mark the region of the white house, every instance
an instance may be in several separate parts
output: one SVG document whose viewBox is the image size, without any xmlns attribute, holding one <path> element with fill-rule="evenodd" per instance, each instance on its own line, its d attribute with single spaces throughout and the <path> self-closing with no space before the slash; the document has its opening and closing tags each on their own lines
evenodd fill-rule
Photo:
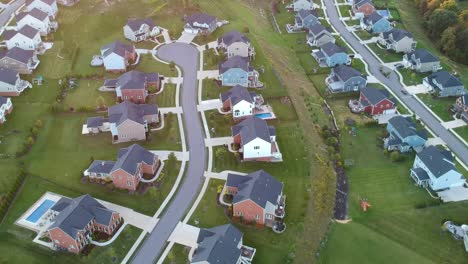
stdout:
<svg viewBox="0 0 468 264">
<path fill-rule="evenodd" d="M 0 96 L 0 124 L 4 123 L 6 120 L 6 115 L 10 114 L 13 109 L 13 105 L 10 98 Z"/>
<path fill-rule="evenodd" d="M 55 18 L 58 11 L 58 9 L 56 0 L 26 0 L 26 8 L 28 12 L 32 11 L 35 7 L 36 8 L 46 13 L 50 16 L 54 18 Z"/>
<path fill-rule="evenodd" d="M 254 92 L 249 92 L 244 86 L 236 85 L 228 91 L 221 94 L 221 100 L 223 104 L 223 111 L 231 111 L 234 119 L 244 118 L 253 115 L 255 108 L 260 106 L 263 102 L 263 96 L 259 95 Z"/>
<path fill-rule="evenodd" d="M 49 34 L 52 29 L 52 24 L 48 15 L 48 14 L 36 8 L 35 8 L 29 12 L 22 12 L 16 15 L 17 27 L 18 28 L 20 29 L 26 25 L 28 25 L 38 30 L 40 34 L 40 35 L 45 36 Z M 55 26 L 57 23 L 54 23 Z M 53 28 L 56 29 L 55 27 Z"/>
<path fill-rule="evenodd" d="M 26 88 L 31 87 L 31 84 L 28 82 L 20 79 L 19 73 L 13 70 L 5 68 L 0 68 L 0 96 L 17 96 Z"/>
<path fill-rule="evenodd" d="M 410 176 L 419 186 L 428 187 L 435 191 L 445 190 L 450 188 L 463 186 L 466 181 L 462 174 L 456 169 L 454 159 L 450 151 L 440 150 L 434 146 L 430 146 L 417 153 L 412 169 L 410 171 Z"/>
<path fill-rule="evenodd" d="M 312 10 L 315 8 L 312 0 L 293 0 L 293 3 L 290 4 L 286 6 L 286 8 L 288 11 L 292 11 L 297 12 L 301 10 Z"/>
<path fill-rule="evenodd" d="M 34 50 L 40 52 L 44 49 L 42 42 L 39 31 L 36 29 L 28 25 L 24 25 L 19 31 L 13 30 L 8 30 L 3 33 L 3 42 L 6 46 L 8 50 L 12 49 L 14 47 L 18 47 L 25 50 Z"/>
<path fill-rule="evenodd" d="M 144 19 L 129 19 L 127 23 L 123 28 L 125 38 L 133 42 L 138 42 L 146 40 L 159 34 L 160 30 L 150 18 L 146 18 Z"/>
<path fill-rule="evenodd" d="M 196 13 L 186 18 L 186 23 L 184 27 L 184 31 L 187 33 L 192 34 L 208 34 L 213 32 L 218 26 L 218 21 L 216 17 L 214 16 L 209 15 L 205 13 Z"/>
<path fill-rule="evenodd" d="M 110 72 L 125 72 L 130 61 L 135 61 L 137 57 L 134 45 L 126 45 L 119 41 L 115 41 L 102 47 L 101 50 L 101 55 L 105 69 Z"/>
</svg>

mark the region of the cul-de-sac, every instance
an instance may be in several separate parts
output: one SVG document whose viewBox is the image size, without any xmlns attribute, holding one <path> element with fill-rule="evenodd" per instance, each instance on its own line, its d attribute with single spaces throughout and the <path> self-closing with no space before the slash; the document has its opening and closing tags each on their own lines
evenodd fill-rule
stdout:
<svg viewBox="0 0 468 264">
<path fill-rule="evenodd" d="M 0 0 L 0 263 L 219 264 L 287 264 L 468 263 L 468 0 Z"/>
</svg>

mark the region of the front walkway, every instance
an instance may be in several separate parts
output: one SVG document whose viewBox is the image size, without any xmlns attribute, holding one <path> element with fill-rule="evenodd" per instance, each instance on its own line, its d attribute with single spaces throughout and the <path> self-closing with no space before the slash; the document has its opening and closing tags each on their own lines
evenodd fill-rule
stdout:
<svg viewBox="0 0 468 264">
<path fill-rule="evenodd" d="M 210 42 L 205 45 L 201 45 L 196 48 L 201 52 L 205 51 L 206 49 L 206 45 L 208 45 L 208 49 L 214 49 L 216 53 L 217 53 L 217 52 L 216 48 L 218 47 L 218 43 L 217 41 L 214 41 Z"/>
<path fill-rule="evenodd" d="M 200 228 L 196 227 L 180 222 L 179 222 L 168 239 L 168 241 L 190 247 L 192 248 L 197 247 L 198 243 L 197 242 L 200 230 Z"/>
<path fill-rule="evenodd" d="M 457 120 L 454 120 L 442 123 L 442 124 L 445 128 L 450 129 L 466 126 L 467 124 L 466 122 L 460 119 L 455 119 Z"/>
<path fill-rule="evenodd" d="M 119 229 L 112 237 L 110 240 L 103 242 L 98 242 L 91 239 L 90 238 L 90 243 L 99 246 L 106 246 L 110 244 L 118 238 L 120 234 L 128 224 L 129 223 L 125 222 L 124 223 Z"/>
</svg>

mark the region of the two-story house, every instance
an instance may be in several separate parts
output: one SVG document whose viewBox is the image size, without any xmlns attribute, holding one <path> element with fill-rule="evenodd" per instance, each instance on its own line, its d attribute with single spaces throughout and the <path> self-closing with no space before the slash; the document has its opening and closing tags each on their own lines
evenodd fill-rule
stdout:
<svg viewBox="0 0 468 264">
<path fill-rule="evenodd" d="M 226 194 L 233 195 L 232 208 L 234 217 L 241 218 L 243 222 L 254 222 L 258 225 L 273 226 L 275 220 L 284 218 L 285 214 L 285 195 L 283 195 L 283 184 L 277 180 L 272 176 L 263 170 L 260 170 L 246 175 L 228 174 L 225 186 Z"/>
<path fill-rule="evenodd" d="M 44 49 L 40 34 L 38 30 L 28 25 L 24 25 L 21 29 L 17 30 L 6 30 L 3 34 L 3 42 L 9 50 L 16 47 L 26 50 L 33 50 L 39 53 L 43 52 Z"/>
<path fill-rule="evenodd" d="M 100 232 L 110 235 L 115 233 L 121 222 L 121 218 L 118 212 L 108 209 L 88 194 L 72 199 L 63 197 L 49 209 L 52 214 L 52 224 L 45 230 L 49 237 L 55 248 L 59 250 L 65 250 L 74 253 L 80 253 L 90 242 L 93 233 Z"/>
<path fill-rule="evenodd" d="M 233 116 L 234 120 L 240 119 L 254 115 L 255 108 L 263 104 L 263 100 L 262 96 L 257 94 L 254 92 L 249 92 L 246 88 L 242 86 L 236 85 L 228 91 L 220 95 L 223 106 L 223 111 L 231 111 Z"/>
<path fill-rule="evenodd" d="M 438 71 L 440 72 L 435 72 L 428 76 L 423 79 L 423 85 L 427 87 L 432 93 L 437 93 L 439 97 L 460 96 L 465 94 L 465 90 L 463 84 L 458 78 L 446 71 Z"/>
<path fill-rule="evenodd" d="M 320 67 L 334 67 L 338 65 L 348 65 L 351 63 L 351 59 L 347 53 L 346 48 L 339 46 L 332 42 L 324 43 L 320 48 L 320 50 L 316 50 L 312 52 L 312 56 L 316 59 Z"/>
<path fill-rule="evenodd" d="M 459 97 L 456 101 L 451 110 L 452 110 L 452 112 L 458 115 L 460 119 L 461 119 L 468 123 L 468 93 L 463 94 L 465 95 Z"/>
<path fill-rule="evenodd" d="M 56 0 L 26 0 L 25 4 L 26 6 L 27 11 L 29 12 L 36 8 L 48 14 L 49 17 L 55 18 L 57 14 L 58 10 L 58 8 Z"/>
<path fill-rule="evenodd" d="M 0 96 L 18 96 L 27 88 L 31 88 L 32 86 L 28 81 L 22 80 L 20 78 L 19 73 L 13 70 L 5 68 L 0 67 Z"/>
<path fill-rule="evenodd" d="M 30 74 L 36 69 L 40 62 L 35 51 L 31 50 L 24 50 L 20 48 L 15 47 L 9 50 L 4 50 L 0 51 L 0 63 L 1 67 L 13 70 L 21 74 Z"/>
<path fill-rule="evenodd" d="M 218 26 L 218 19 L 214 16 L 209 15 L 205 13 L 196 13 L 186 18 L 186 23 L 184 27 L 184 31 L 187 33 L 192 34 L 209 34 L 215 31 Z"/>
<path fill-rule="evenodd" d="M 455 166 L 455 162 L 451 152 L 446 150 L 441 150 L 434 146 L 430 146 L 417 153 L 412 169 L 410 171 L 410 176 L 416 183 L 416 184 L 425 188 L 429 187 L 434 191 L 439 191 L 462 186 L 466 183 L 465 179 Z"/>
<path fill-rule="evenodd" d="M 314 10 L 299 10 L 295 16 L 295 20 L 294 29 L 297 30 L 307 30 L 307 28 L 314 25 L 318 23 L 320 23 L 318 17 L 319 17 L 316 11 Z"/>
<path fill-rule="evenodd" d="M 36 8 L 35 8 L 28 12 L 21 12 L 16 15 L 17 28 L 21 28 L 28 25 L 38 30 L 41 36 L 45 36 L 49 34 L 53 28 L 54 31 L 58 28 L 54 26 L 58 23 L 51 23 L 50 19 L 48 14 Z"/>
<path fill-rule="evenodd" d="M 416 71 L 417 72 L 435 72 L 441 69 L 440 60 L 425 49 L 421 48 L 409 53 L 403 54 L 403 63 L 406 67 Z"/>
<path fill-rule="evenodd" d="M 411 151 L 411 149 L 422 149 L 427 141 L 427 136 L 424 130 L 418 130 L 416 124 L 412 121 L 411 117 L 395 116 L 388 120 L 387 129 L 388 137 L 384 139 L 384 146 L 387 150 L 391 151 L 396 150 L 403 153 Z"/>
<path fill-rule="evenodd" d="M 416 41 L 411 33 L 405 30 L 394 28 L 390 30 L 385 32 L 380 33 L 378 41 L 381 45 L 385 47 L 389 50 L 392 50 L 398 53 L 402 52 L 407 53 L 412 52 L 415 50 L 417 42 Z"/>
<path fill-rule="evenodd" d="M 312 0 L 293 0 L 293 3 L 287 5 L 286 8 L 289 12 L 297 12 L 301 10 L 311 10 L 315 9 L 314 4 Z"/>
<path fill-rule="evenodd" d="M 137 55 L 134 45 L 126 45 L 119 41 L 115 41 L 102 47 L 100 51 L 104 66 L 107 72 L 125 72 L 131 61 L 136 61 Z"/>
<path fill-rule="evenodd" d="M 241 154 L 244 161 L 271 161 L 282 160 L 282 156 L 279 150 L 276 140 L 276 129 L 272 126 L 268 126 L 265 120 L 255 117 L 249 117 L 238 124 L 231 127 L 232 136 L 235 145 L 239 146 L 239 152 Z"/>
<path fill-rule="evenodd" d="M 393 28 L 392 27 L 389 21 L 379 14 L 378 12 L 374 11 L 374 12 L 361 18 L 360 24 L 362 29 L 364 29 L 372 33 L 376 34 L 380 34 L 380 33 L 389 31 Z"/>
<path fill-rule="evenodd" d="M 144 103 L 148 95 L 148 89 L 153 86 L 157 92 L 160 88 L 160 77 L 158 73 L 146 73 L 134 70 L 122 74 L 118 79 L 109 79 L 105 81 L 103 86 L 107 88 L 115 89 L 116 93 L 117 100 L 122 101 L 129 101 L 137 103 Z"/>
<path fill-rule="evenodd" d="M 3 124 L 6 120 L 6 116 L 11 113 L 13 109 L 13 105 L 11 99 L 7 97 L 0 96 L 0 124 Z"/>
<path fill-rule="evenodd" d="M 384 90 L 380 90 L 372 87 L 366 87 L 360 90 L 360 95 L 359 102 L 364 110 L 368 115 L 375 116 L 386 114 L 392 114 L 396 113 L 397 106 L 396 99 L 391 97 L 388 91 Z"/>
<path fill-rule="evenodd" d="M 223 86 L 233 86 L 240 85 L 246 87 L 262 87 L 263 85 L 259 80 L 259 73 L 254 69 L 250 66 L 249 60 L 250 59 L 238 56 L 234 56 L 219 64 L 219 76 L 218 78 Z"/>
<path fill-rule="evenodd" d="M 355 17 L 363 17 L 367 15 L 369 15 L 375 11 L 375 9 L 373 5 L 371 0 L 355 0 L 352 6 L 352 11 Z M 347 16 L 349 14 L 342 14 L 343 16 Z"/>
<path fill-rule="evenodd" d="M 330 92 L 334 93 L 359 91 L 367 86 L 367 79 L 362 73 L 355 69 L 351 67 L 344 65 L 338 65 L 332 69 L 330 74 L 325 81 Z"/>
<path fill-rule="evenodd" d="M 313 46 L 320 47 L 325 44 L 331 42 L 331 43 L 335 43 L 336 39 L 335 38 L 332 34 L 332 30 L 329 28 L 325 28 L 322 24 L 318 23 L 317 23 L 307 28 L 308 29 L 307 42 L 310 46 L 315 47 Z"/>
<path fill-rule="evenodd" d="M 218 49 L 224 50 L 228 58 L 234 57 L 235 56 L 239 56 L 245 58 L 253 58 L 255 55 L 255 50 L 251 43 L 249 38 L 248 38 L 238 31 L 231 31 L 218 38 Z"/>
<path fill-rule="evenodd" d="M 142 19 L 129 19 L 126 24 L 123 28 L 125 38 L 133 42 L 137 42 L 144 41 L 159 34 L 160 34 L 160 29 L 155 24 L 153 20 L 149 18 Z"/>
</svg>

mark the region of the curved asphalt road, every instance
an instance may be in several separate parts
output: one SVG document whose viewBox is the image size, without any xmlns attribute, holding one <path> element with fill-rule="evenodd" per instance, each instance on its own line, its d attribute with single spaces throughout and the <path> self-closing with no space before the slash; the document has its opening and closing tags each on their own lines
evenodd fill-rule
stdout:
<svg viewBox="0 0 468 264">
<path fill-rule="evenodd" d="M 324 0 L 326 11 L 331 23 L 349 45 L 353 47 L 356 52 L 361 55 L 368 65 L 370 73 L 373 75 L 380 81 L 386 85 L 412 110 L 437 136 L 441 138 L 454 153 L 466 164 L 468 164 L 468 149 L 464 143 L 462 142 L 448 130 L 442 126 L 440 122 L 417 100 L 412 96 L 403 94 L 401 91 L 403 88 L 399 80 L 399 76 L 393 70 L 387 79 L 380 71 L 381 62 L 350 32 L 346 28 L 345 26 L 339 18 L 338 12 L 335 6 L 334 0 Z"/>
<path fill-rule="evenodd" d="M 19 7 L 25 3 L 25 0 L 17 0 L 6 6 L 8 7 L 6 7 L 0 14 L 0 27 L 6 26 L 6 24 L 10 18 L 13 13 L 18 10 Z"/>
<path fill-rule="evenodd" d="M 182 43 L 173 43 L 162 46 L 158 50 L 158 57 L 166 61 L 173 61 L 182 68 L 184 81 L 183 81 L 181 102 L 183 110 L 183 118 L 185 130 L 188 141 L 188 149 L 190 154 L 190 158 L 183 181 L 174 199 L 173 199 L 148 238 L 137 252 L 132 262 L 137 264 L 152 263 L 160 254 L 165 245 L 167 240 L 179 221 L 183 218 L 187 210 L 192 203 L 200 188 L 202 182 L 207 160 L 203 130 L 196 102 L 197 90 L 198 51 L 193 45 Z"/>
</svg>

